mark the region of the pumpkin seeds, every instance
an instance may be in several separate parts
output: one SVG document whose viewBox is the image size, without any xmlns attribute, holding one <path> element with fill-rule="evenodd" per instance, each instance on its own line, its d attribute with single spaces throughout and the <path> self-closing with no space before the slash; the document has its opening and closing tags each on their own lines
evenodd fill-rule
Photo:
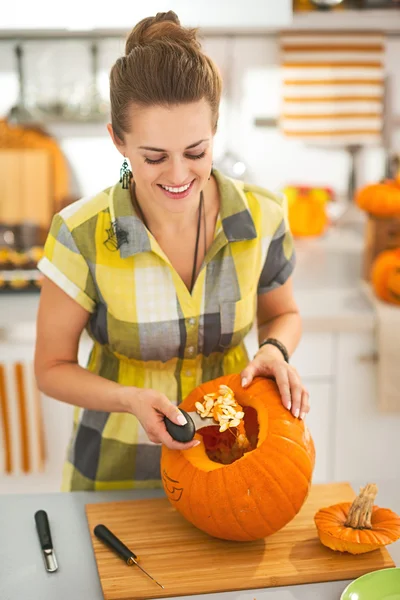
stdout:
<svg viewBox="0 0 400 600">
<path fill-rule="evenodd" d="M 241 421 L 244 417 L 244 413 L 234 398 L 234 393 L 227 385 L 220 385 L 218 393 L 215 392 L 204 395 L 203 399 L 203 403 L 199 402 L 195 402 L 195 408 L 202 418 L 213 416 L 214 420 L 220 425 L 219 431 L 222 432 L 226 431 L 229 427 L 238 427 Z"/>
</svg>

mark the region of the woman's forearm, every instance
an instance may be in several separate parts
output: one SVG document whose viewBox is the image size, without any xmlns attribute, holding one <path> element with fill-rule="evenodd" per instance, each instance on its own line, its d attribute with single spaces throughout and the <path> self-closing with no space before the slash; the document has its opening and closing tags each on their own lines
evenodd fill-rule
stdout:
<svg viewBox="0 0 400 600">
<path fill-rule="evenodd" d="M 258 339 L 260 343 L 268 337 L 275 338 L 279 340 L 288 350 L 289 356 L 292 355 L 300 340 L 302 331 L 301 315 L 297 312 L 290 312 L 278 316 L 258 326 Z M 281 354 L 278 348 L 276 350 L 277 356 Z M 274 351 L 270 345 L 267 346 L 272 352 Z"/>
<path fill-rule="evenodd" d="M 74 363 L 66 362 L 60 362 L 41 370 L 35 374 L 39 389 L 48 396 L 66 403 L 81 407 L 86 409 L 109 412 L 132 412 L 133 401 L 137 388 L 131 387 L 129 393 L 126 387 L 97 375 Z"/>
</svg>

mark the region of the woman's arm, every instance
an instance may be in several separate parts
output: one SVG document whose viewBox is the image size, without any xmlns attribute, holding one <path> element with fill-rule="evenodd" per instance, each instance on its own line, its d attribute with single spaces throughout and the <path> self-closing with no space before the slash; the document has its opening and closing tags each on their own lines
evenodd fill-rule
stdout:
<svg viewBox="0 0 400 600">
<path fill-rule="evenodd" d="M 121 386 L 115 382 L 109 381 L 94 374 L 79 366 L 77 357 L 80 337 L 88 321 L 90 314 L 48 278 L 44 278 L 40 299 L 37 323 L 37 329 L 35 355 L 35 375 L 39 389 L 47 395 L 58 400 L 84 408 L 109 412 L 131 412 L 130 402 L 121 392 Z"/>
<path fill-rule="evenodd" d="M 260 343 L 268 337 L 276 338 L 286 347 L 290 356 L 298 345 L 301 335 L 301 318 L 293 296 L 292 279 L 288 278 L 284 284 L 277 288 L 258 297 L 257 321 L 258 325 L 258 337 Z M 255 376 L 273 377 L 276 381 L 282 398 L 282 403 L 296 417 L 304 418 L 309 409 L 309 396 L 307 391 L 304 387 L 295 368 L 285 362 L 282 352 L 275 345 L 267 344 L 260 348 L 253 359 L 241 373 L 243 387 L 249 385 Z"/>
<path fill-rule="evenodd" d="M 301 317 L 297 305 L 293 296 L 293 287 L 291 276 L 283 285 L 265 294 L 258 296 L 257 316 L 258 332 L 258 339 L 260 343 L 268 337 L 277 338 L 287 349 L 290 357 L 293 353 L 301 339 Z M 278 357 L 282 357 L 280 350 L 270 345 L 262 348 L 268 349 Z"/>
<path fill-rule="evenodd" d="M 197 444 L 196 440 L 183 444 L 174 441 L 165 428 L 164 415 L 174 422 L 183 425 L 186 421 L 181 413 L 166 396 L 155 390 L 121 385 L 90 372 L 78 364 L 78 352 L 79 340 L 90 314 L 49 279 L 45 278 L 41 293 L 37 323 L 37 336 L 35 352 L 35 375 L 39 389 L 48 396 L 67 403 L 87 409 L 108 412 L 125 412 L 133 414 L 138 418 L 152 442 L 163 443 L 171 449 L 187 449 Z"/>
</svg>

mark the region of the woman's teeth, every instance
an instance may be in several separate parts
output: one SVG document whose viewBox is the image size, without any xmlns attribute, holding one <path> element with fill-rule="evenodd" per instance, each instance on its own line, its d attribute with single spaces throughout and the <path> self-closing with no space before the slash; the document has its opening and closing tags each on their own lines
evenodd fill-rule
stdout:
<svg viewBox="0 0 400 600">
<path fill-rule="evenodd" d="M 190 186 L 192 182 L 190 182 L 190 183 L 184 186 L 176 187 L 172 187 L 161 185 L 162 188 L 172 193 L 180 193 L 186 191 Z"/>
</svg>

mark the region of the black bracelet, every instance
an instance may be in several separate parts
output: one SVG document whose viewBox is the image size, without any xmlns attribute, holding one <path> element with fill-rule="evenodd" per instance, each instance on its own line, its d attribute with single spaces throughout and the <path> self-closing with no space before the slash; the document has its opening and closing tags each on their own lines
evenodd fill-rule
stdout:
<svg viewBox="0 0 400 600">
<path fill-rule="evenodd" d="M 259 345 L 259 349 L 263 346 L 269 344 L 273 345 L 274 346 L 280 350 L 286 362 L 289 363 L 289 355 L 287 350 L 285 346 L 278 340 L 274 338 L 267 338 Z"/>
</svg>

